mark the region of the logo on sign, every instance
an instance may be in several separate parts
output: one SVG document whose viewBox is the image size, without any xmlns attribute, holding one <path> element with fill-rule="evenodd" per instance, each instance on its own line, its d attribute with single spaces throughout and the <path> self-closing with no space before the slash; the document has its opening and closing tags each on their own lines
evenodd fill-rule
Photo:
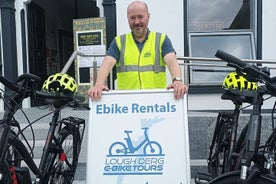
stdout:
<svg viewBox="0 0 276 184">
<path fill-rule="evenodd" d="M 149 129 L 150 128 L 146 127 L 142 129 L 144 134 L 140 140 L 134 144 L 133 140 L 131 138 L 131 134 L 134 131 L 126 130 L 124 131 L 125 135 L 125 142 L 113 142 L 109 148 L 108 154 L 105 161 L 104 175 L 162 175 L 163 171 L 164 160 L 165 154 L 163 154 L 161 145 L 157 141 L 151 140 L 148 134 Z"/>
</svg>

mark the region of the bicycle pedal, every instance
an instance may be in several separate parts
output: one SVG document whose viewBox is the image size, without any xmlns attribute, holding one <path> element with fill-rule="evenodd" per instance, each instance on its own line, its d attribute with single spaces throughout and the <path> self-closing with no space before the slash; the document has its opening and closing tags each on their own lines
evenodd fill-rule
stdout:
<svg viewBox="0 0 276 184">
<path fill-rule="evenodd" d="M 213 179 L 212 178 L 212 177 L 210 173 L 197 173 L 195 177 L 195 184 L 206 184 Z"/>
</svg>

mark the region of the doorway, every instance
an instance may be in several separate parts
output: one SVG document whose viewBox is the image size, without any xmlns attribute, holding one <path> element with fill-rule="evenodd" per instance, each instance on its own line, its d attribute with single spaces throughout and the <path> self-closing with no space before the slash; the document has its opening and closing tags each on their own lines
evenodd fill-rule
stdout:
<svg viewBox="0 0 276 184">
<path fill-rule="evenodd" d="M 27 6 L 28 15 L 27 19 L 28 23 L 29 67 L 30 72 L 41 77 L 42 81 L 39 87 L 41 87 L 44 81 L 51 75 L 60 72 L 70 57 L 74 50 L 73 19 L 87 18 L 92 17 L 99 17 L 99 10 L 96 5 L 96 1 L 86 0 L 32 0 Z M 75 67 L 73 63 L 67 73 L 75 78 Z M 32 99 L 31 106 L 35 105 Z"/>
</svg>

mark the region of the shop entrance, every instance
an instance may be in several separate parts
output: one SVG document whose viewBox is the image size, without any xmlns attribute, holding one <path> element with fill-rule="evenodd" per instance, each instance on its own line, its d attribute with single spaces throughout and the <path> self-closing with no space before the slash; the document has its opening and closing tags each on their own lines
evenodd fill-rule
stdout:
<svg viewBox="0 0 276 184">
<path fill-rule="evenodd" d="M 41 77 L 42 81 L 46 80 L 49 75 L 60 72 L 70 57 L 74 50 L 73 33 L 73 19 L 87 18 L 99 16 L 99 11 L 96 5 L 96 2 L 89 0 L 50 0 L 44 1 L 38 0 L 34 0 L 27 5 L 28 16 L 27 20 L 28 28 L 29 66 L 29 71 Z M 74 65 L 72 65 L 67 73 L 73 77 L 75 77 L 75 72 Z M 32 101 L 32 106 L 37 105 Z M 43 82 L 39 86 L 41 87 Z"/>
</svg>

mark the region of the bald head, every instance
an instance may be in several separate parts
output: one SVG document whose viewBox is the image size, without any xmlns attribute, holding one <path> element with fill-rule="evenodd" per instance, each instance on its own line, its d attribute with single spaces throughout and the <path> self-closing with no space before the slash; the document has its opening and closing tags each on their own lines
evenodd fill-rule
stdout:
<svg viewBox="0 0 276 184">
<path fill-rule="evenodd" d="M 144 8 L 148 14 L 148 7 L 146 3 L 141 1 L 135 1 L 129 4 L 127 10 L 127 12 L 128 14 L 130 9 L 131 11 L 131 8 L 136 7 Z"/>
</svg>

